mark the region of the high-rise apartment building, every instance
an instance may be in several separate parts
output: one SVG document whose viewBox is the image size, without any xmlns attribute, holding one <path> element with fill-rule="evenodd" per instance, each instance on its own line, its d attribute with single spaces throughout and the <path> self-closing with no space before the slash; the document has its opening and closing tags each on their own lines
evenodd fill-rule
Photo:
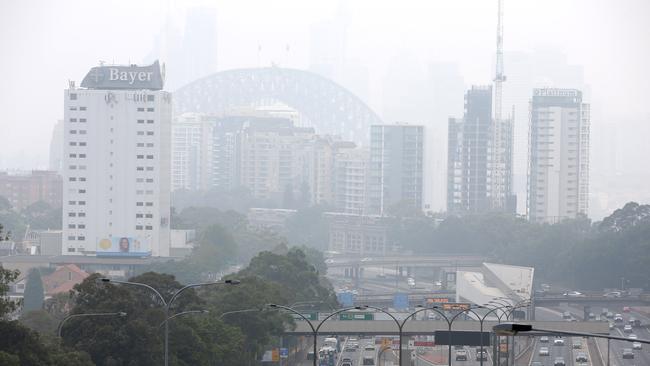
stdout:
<svg viewBox="0 0 650 366">
<path fill-rule="evenodd" d="M 337 209 L 343 212 L 352 214 L 363 215 L 366 207 L 366 198 L 369 154 L 369 150 L 359 148 L 352 142 L 339 142 L 336 146 L 336 151 L 334 159 L 334 189 L 335 199 L 334 204 Z"/>
<path fill-rule="evenodd" d="M 415 210 L 422 210 L 423 196 L 423 173 L 424 127 L 417 125 L 371 125 L 369 174 L 368 181 L 368 213 L 384 215 L 394 206 L 399 204 Z"/>
<path fill-rule="evenodd" d="M 164 91 L 159 63 L 148 66 L 105 66 L 93 67 L 81 83 L 81 88 L 76 88 L 73 83 L 64 92 L 63 243 L 63 255 L 134 256 L 168 256 L 170 243 L 171 95 Z"/>
<path fill-rule="evenodd" d="M 458 214 L 467 213 L 478 213 L 492 211 L 505 211 L 514 213 L 514 200 L 512 196 L 512 127 L 511 120 L 494 121 L 492 117 L 492 86 L 474 86 L 465 93 L 465 110 L 463 119 L 450 118 L 448 128 L 448 155 L 447 208 L 449 212 Z"/>
<path fill-rule="evenodd" d="M 528 196 L 527 205 L 528 216 L 531 221 L 551 223 L 588 214 L 589 144 L 590 111 L 589 104 L 583 103 L 581 90 L 571 89 L 543 88 L 545 89 L 534 89 L 530 107 Z"/>
<path fill-rule="evenodd" d="M 213 138 L 213 131 L 216 124 L 215 118 L 203 114 L 187 113 L 174 118 L 172 125 L 172 190 L 184 189 L 189 190 L 203 190 L 210 187 L 212 178 L 211 174 Z"/>
</svg>

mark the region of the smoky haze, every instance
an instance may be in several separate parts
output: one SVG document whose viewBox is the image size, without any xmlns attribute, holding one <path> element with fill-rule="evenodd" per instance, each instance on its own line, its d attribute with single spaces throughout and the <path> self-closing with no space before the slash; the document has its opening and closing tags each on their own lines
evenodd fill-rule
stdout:
<svg viewBox="0 0 650 366">
<path fill-rule="evenodd" d="M 173 91 L 187 83 L 220 70 L 276 65 L 314 71 L 343 85 L 368 104 L 387 124 L 398 121 L 426 125 L 425 201 L 435 212 L 445 209 L 447 117 L 463 115 L 463 92 L 473 84 L 490 84 L 494 76 L 497 1 L 311 1 L 289 1 L 223 1 L 217 2 L 101 1 L 7 1 L 0 4 L 0 68 L 4 77 L 0 97 L 2 147 L 0 151 L 0 169 L 28 170 L 47 167 L 50 141 L 55 122 L 63 118 L 62 91 L 70 80 L 78 81 L 100 61 L 122 64 L 143 63 L 158 59 L 167 63 L 167 90 Z M 505 60 L 504 111 L 515 110 L 514 185 L 520 214 L 525 211 L 528 127 L 528 101 L 533 87 L 580 88 L 591 107 L 590 217 L 601 218 L 629 200 L 650 201 L 649 170 L 642 162 L 649 154 L 650 114 L 644 101 L 650 93 L 650 49 L 647 45 L 650 38 L 650 3 L 644 0 L 614 1 L 553 1 L 511 0 L 505 2 L 504 39 Z M 198 68 L 189 54 L 215 61 Z"/>
</svg>

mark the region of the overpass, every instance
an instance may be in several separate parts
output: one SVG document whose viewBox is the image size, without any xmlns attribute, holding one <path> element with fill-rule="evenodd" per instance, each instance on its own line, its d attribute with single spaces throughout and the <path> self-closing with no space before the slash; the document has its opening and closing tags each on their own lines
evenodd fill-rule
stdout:
<svg viewBox="0 0 650 366">
<path fill-rule="evenodd" d="M 401 256 L 379 257 L 355 258 L 335 258 L 329 259 L 326 261 L 328 268 L 344 268 L 355 267 L 359 268 L 368 267 L 396 266 L 409 267 L 477 267 L 487 260 L 487 257 L 479 256 L 450 255 L 448 256 Z"/>
<path fill-rule="evenodd" d="M 535 296 L 533 299 L 536 306 L 555 306 L 561 303 L 568 303 L 586 305 L 601 304 L 608 305 L 639 306 L 648 305 L 650 304 L 650 295 L 618 297 L 607 297 L 600 295 L 592 295 L 576 297 L 571 297 L 559 295 L 557 296 Z"/>
<path fill-rule="evenodd" d="M 346 321 L 333 319 L 324 322 L 318 334 L 355 335 L 371 336 L 384 335 L 399 335 L 397 326 L 393 320 L 352 320 Z M 526 321 L 525 324 L 532 324 L 534 328 L 602 334 L 609 334 L 608 322 L 577 322 L 555 321 Z M 420 320 L 410 320 L 404 325 L 403 336 L 433 335 L 436 330 L 448 330 L 448 324 L 444 321 Z M 313 333 L 307 322 L 301 320 L 297 320 L 293 329 L 289 328 L 285 329 L 284 335 L 312 335 Z M 480 321 L 454 321 L 452 325 L 452 331 L 480 331 Z M 497 321 L 484 321 L 483 326 L 483 331 L 490 332 Z"/>
</svg>

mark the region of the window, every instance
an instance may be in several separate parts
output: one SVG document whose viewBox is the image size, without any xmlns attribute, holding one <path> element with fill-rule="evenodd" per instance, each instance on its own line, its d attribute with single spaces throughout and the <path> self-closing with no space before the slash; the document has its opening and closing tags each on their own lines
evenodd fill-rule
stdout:
<svg viewBox="0 0 650 366">
<path fill-rule="evenodd" d="M 154 120 L 148 119 L 147 122 L 147 124 L 153 124 L 154 122 Z"/>
<path fill-rule="evenodd" d="M 136 170 L 139 171 L 144 171 L 144 167 L 137 167 Z"/>
<path fill-rule="evenodd" d="M 68 250 L 66 251 L 71 252 L 75 252 L 75 248 L 70 248 L 72 247 L 66 249 Z"/>
<path fill-rule="evenodd" d="M 75 93 L 70 93 L 70 100 L 77 100 L 77 94 Z"/>
<path fill-rule="evenodd" d="M 85 229 L 85 224 L 79 224 L 77 227 L 80 229 Z"/>
<path fill-rule="evenodd" d="M 153 218 L 153 214 L 146 214 L 145 217 L 148 218 Z"/>
<path fill-rule="evenodd" d="M 77 142 L 70 142 L 69 145 L 72 146 L 77 146 Z"/>
<path fill-rule="evenodd" d="M 154 228 L 150 225 L 148 225 L 144 227 L 146 228 L 144 229 L 148 230 L 152 230 Z"/>
<path fill-rule="evenodd" d="M 70 217 L 76 217 L 76 213 L 74 212 L 69 212 L 68 215 Z"/>
<path fill-rule="evenodd" d="M 78 201 L 78 204 L 81 205 L 85 205 L 86 203 L 86 201 Z"/>
<path fill-rule="evenodd" d="M 155 100 L 155 96 L 153 95 L 147 95 L 147 101 L 149 102 L 153 102 Z"/>
<path fill-rule="evenodd" d="M 146 158 L 148 159 L 152 159 L 155 157 L 152 155 L 147 155 Z"/>
<path fill-rule="evenodd" d="M 77 122 L 77 119 L 75 118 L 70 118 L 69 121 L 72 122 Z"/>
<path fill-rule="evenodd" d="M 77 130 L 70 130 L 70 132 L 69 130 L 70 134 L 77 134 Z"/>
<path fill-rule="evenodd" d="M 142 202 L 136 202 L 136 206 L 142 206 L 145 204 Z"/>
<path fill-rule="evenodd" d="M 86 158 L 86 154 L 79 154 L 79 158 Z"/>
<path fill-rule="evenodd" d="M 147 112 L 154 112 L 154 108 L 153 107 L 149 107 L 148 109 L 147 107 Z"/>
<path fill-rule="evenodd" d="M 80 118 L 79 121 L 80 123 L 84 123 L 88 121 L 87 120 L 86 118 Z"/>
<path fill-rule="evenodd" d="M 80 141 L 79 146 L 85 146 L 88 144 L 85 142 L 81 142 Z"/>
<path fill-rule="evenodd" d="M 82 106 L 78 108 L 80 109 L 78 110 L 82 111 L 86 111 L 88 109 L 84 106 Z"/>
<path fill-rule="evenodd" d="M 149 147 L 154 147 L 154 144 L 152 143 L 147 143 L 146 146 Z"/>
<path fill-rule="evenodd" d="M 85 130 L 79 130 L 79 133 L 85 135 L 87 131 Z"/>
<path fill-rule="evenodd" d="M 81 177 L 80 176 L 79 181 L 85 182 L 86 180 L 86 178 L 85 177 Z"/>
<path fill-rule="evenodd" d="M 146 145 L 143 143 L 138 143 L 137 142 L 136 147 L 143 147 Z"/>
<path fill-rule="evenodd" d="M 87 166 L 85 165 L 79 165 L 79 169 L 82 170 L 86 170 Z"/>
<path fill-rule="evenodd" d="M 137 155 L 136 158 L 139 159 L 144 159 L 144 155 Z"/>
<path fill-rule="evenodd" d="M 77 227 L 76 226 L 75 224 L 69 224 L 68 227 L 69 229 L 73 229 Z"/>
<path fill-rule="evenodd" d="M 77 240 L 81 240 L 79 241 L 84 240 L 85 240 L 85 236 L 79 236 L 78 235 Z"/>
<path fill-rule="evenodd" d="M 76 201 L 68 201 L 68 204 L 71 205 L 75 205 L 76 203 Z"/>
<path fill-rule="evenodd" d="M 87 215 L 83 212 L 81 212 L 77 215 L 80 217 L 84 217 Z"/>
<path fill-rule="evenodd" d="M 147 131 L 147 135 L 149 136 L 153 136 L 154 134 L 154 132 L 152 131 Z"/>
<path fill-rule="evenodd" d="M 153 190 L 146 190 L 146 194 L 149 195 L 153 194 Z"/>
<path fill-rule="evenodd" d="M 137 135 L 139 136 L 143 136 L 144 135 L 144 131 L 137 131 Z"/>
<path fill-rule="evenodd" d="M 71 170 L 76 170 L 77 166 L 75 165 L 70 165 L 69 168 Z"/>
<path fill-rule="evenodd" d="M 155 169 L 151 166 L 150 166 L 145 169 L 148 171 L 152 171 Z"/>
<path fill-rule="evenodd" d="M 78 110 L 77 109 L 77 107 L 75 106 L 71 106 L 70 105 L 69 110 L 74 111 Z"/>
<path fill-rule="evenodd" d="M 142 119 L 138 119 L 137 122 L 139 124 L 143 124 L 144 122 L 144 120 Z"/>
<path fill-rule="evenodd" d="M 75 177 L 69 177 L 69 181 L 72 181 L 70 182 L 75 181 L 78 179 Z"/>
<path fill-rule="evenodd" d="M 68 240 L 72 241 L 75 240 L 75 236 L 68 236 Z"/>
<path fill-rule="evenodd" d="M 69 154 L 69 157 L 71 158 L 75 158 L 78 156 L 75 154 Z"/>
<path fill-rule="evenodd" d="M 135 216 L 137 217 L 135 218 L 143 218 L 143 214 L 139 213 L 138 212 Z"/>
<path fill-rule="evenodd" d="M 141 183 L 145 180 L 143 178 L 136 178 L 136 183 Z"/>
<path fill-rule="evenodd" d="M 153 206 L 153 202 L 148 202 L 147 201 L 146 206 L 149 207 Z"/>
<path fill-rule="evenodd" d="M 86 193 L 86 190 L 84 189 L 79 189 L 78 192 L 79 193 L 81 194 Z"/>
<path fill-rule="evenodd" d="M 136 230 L 142 230 L 143 228 L 143 226 L 141 225 L 136 225 Z"/>
<path fill-rule="evenodd" d="M 153 178 L 147 178 L 146 181 L 148 183 L 153 183 L 154 179 L 153 181 Z"/>
<path fill-rule="evenodd" d="M 139 112 L 143 112 L 146 110 L 142 107 L 138 107 L 137 110 Z"/>
</svg>

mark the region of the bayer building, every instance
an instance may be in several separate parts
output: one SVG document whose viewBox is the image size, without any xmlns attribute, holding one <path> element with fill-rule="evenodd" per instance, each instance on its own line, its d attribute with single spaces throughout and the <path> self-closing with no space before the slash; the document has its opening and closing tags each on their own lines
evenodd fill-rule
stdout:
<svg viewBox="0 0 650 366">
<path fill-rule="evenodd" d="M 171 95 L 163 90 L 163 80 L 158 62 L 148 66 L 94 66 L 83 80 L 79 89 L 72 83 L 64 92 L 63 220 L 63 255 L 130 256 L 169 256 L 170 238 L 170 159 Z"/>
</svg>

